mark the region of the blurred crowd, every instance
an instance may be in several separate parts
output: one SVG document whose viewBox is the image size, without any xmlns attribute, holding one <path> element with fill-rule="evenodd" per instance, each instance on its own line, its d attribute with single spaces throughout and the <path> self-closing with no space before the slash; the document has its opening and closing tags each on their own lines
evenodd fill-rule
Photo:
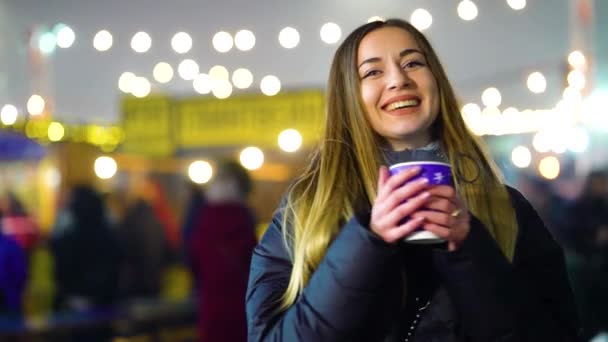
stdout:
<svg viewBox="0 0 608 342">
<path fill-rule="evenodd" d="M 198 309 L 199 340 L 217 340 L 218 333 L 230 325 L 236 337 L 222 341 L 242 341 L 246 333 L 243 305 L 251 252 L 255 244 L 255 216 L 246 203 L 253 184 L 241 164 L 225 160 L 218 168 L 217 175 L 205 188 L 189 183 L 190 191 L 182 217 L 177 216 L 161 183 L 148 178 L 132 195 L 103 193 L 88 185 L 75 185 L 61 198 L 55 221 L 48 234 L 37 226 L 36 208 L 25 209 L 14 192 L 3 193 L 0 202 L 0 337 L 3 322 L 16 322 L 20 320 L 49 320 L 54 316 L 69 313 L 107 313 L 136 302 L 173 301 L 190 301 Z M 94 336 L 74 334 L 73 341 L 109 341 L 113 334 L 108 330 L 95 332 Z"/>
<path fill-rule="evenodd" d="M 578 306 L 580 322 L 583 328 L 585 340 L 590 340 L 608 331 L 608 169 L 590 171 L 580 186 L 574 186 L 570 183 L 562 183 L 536 179 L 527 179 L 521 183 L 521 189 L 528 197 L 539 213 L 554 236 L 564 249 L 570 280 Z"/>
</svg>

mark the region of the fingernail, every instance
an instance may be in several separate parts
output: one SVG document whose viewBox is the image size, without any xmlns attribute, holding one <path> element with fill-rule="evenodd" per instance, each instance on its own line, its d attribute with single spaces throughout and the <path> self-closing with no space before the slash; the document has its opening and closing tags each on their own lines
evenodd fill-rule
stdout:
<svg viewBox="0 0 608 342">
<path fill-rule="evenodd" d="M 426 198 L 430 196 L 430 193 L 428 192 L 424 192 L 419 196 L 422 198 Z"/>
<path fill-rule="evenodd" d="M 422 178 L 418 180 L 418 183 L 421 184 L 425 184 L 429 182 L 428 178 Z"/>
</svg>

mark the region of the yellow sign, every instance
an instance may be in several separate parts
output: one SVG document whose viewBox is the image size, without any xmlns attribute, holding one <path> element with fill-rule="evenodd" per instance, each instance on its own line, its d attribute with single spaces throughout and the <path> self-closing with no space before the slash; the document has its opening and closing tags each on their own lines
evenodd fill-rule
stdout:
<svg viewBox="0 0 608 342">
<path fill-rule="evenodd" d="M 321 91 L 303 91 L 297 92 L 280 94 L 270 97 L 263 95 L 247 95 L 220 100 L 211 98 L 197 98 L 181 101 L 176 106 L 179 120 L 176 124 L 176 142 L 181 147 L 188 148 L 206 146 L 246 145 L 256 145 L 262 147 L 277 147 L 277 136 L 284 130 L 290 128 L 298 130 L 302 136 L 304 145 L 309 145 L 315 142 L 319 137 L 324 108 L 324 97 Z"/>
<path fill-rule="evenodd" d="M 169 100 L 165 97 L 127 98 L 123 104 L 124 129 L 125 133 L 125 150 L 149 154 L 171 154 L 176 149 L 187 149 L 209 147 L 243 145 L 254 145 L 260 147 L 272 148 L 277 147 L 278 134 L 289 128 L 298 130 L 302 136 L 304 146 L 310 146 L 318 140 L 321 131 L 325 105 L 324 94 L 319 89 L 302 91 L 281 93 L 271 97 L 255 94 L 235 96 L 222 100 L 210 97 L 205 97 Z"/>
<path fill-rule="evenodd" d="M 125 137 L 124 143 L 122 147 L 126 152 L 131 152 L 157 156 L 164 156 L 172 154 L 175 149 L 175 144 L 173 140 L 172 126 L 173 114 L 172 102 L 170 98 L 162 96 L 149 96 L 145 98 L 128 97 L 123 100 L 122 105 L 123 126 Z"/>
</svg>

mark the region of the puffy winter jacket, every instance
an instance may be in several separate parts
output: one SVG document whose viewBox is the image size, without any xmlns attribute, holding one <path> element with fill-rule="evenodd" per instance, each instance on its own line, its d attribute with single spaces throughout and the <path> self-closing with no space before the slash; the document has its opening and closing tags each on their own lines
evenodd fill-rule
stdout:
<svg viewBox="0 0 608 342">
<path fill-rule="evenodd" d="M 354 217 L 346 223 L 329 247 L 324 257 L 296 302 L 286 311 L 279 312 L 280 298 L 288 284 L 292 266 L 282 235 L 281 211 L 276 215 L 253 254 L 246 302 L 249 341 L 532 341 L 578 341 L 578 326 L 574 301 L 567 276 L 562 251 L 528 201 L 516 190 L 509 188 L 519 226 L 514 261 L 509 262 L 481 222 L 473 217 L 469 235 L 459 250 L 452 252 L 439 248 L 428 247 L 426 261 L 430 268 L 426 272 L 413 269 L 410 251 L 413 247 L 403 244 L 389 245 L 368 230 L 368 220 Z M 405 319 L 403 313 L 403 273 L 408 278 L 437 276 L 436 286 L 431 293 L 431 302 L 416 323 Z M 406 306 L 419 294 L 411 290 L 407 292 Z"/>
</svg>

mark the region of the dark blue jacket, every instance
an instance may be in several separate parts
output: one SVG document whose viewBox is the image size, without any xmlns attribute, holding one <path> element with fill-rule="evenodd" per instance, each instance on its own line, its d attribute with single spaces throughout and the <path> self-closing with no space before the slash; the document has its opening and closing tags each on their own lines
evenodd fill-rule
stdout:
<svg viewBox="0 0 608 342">
<path fill-rule="evenodd" d="M 284 312 L 277 312 L 281 296 L 287 287 L 292 267 L 282 235 L 281 216 L 277 214 L 253 254 L 246 304 L 250 341 L 403 341 L 405 335 L 412 341 L 578 341 L 578 324 L 573 296 L 567 277 L 562 250 L 550 234 L 534 209 L 518 191 L 509 188 L 519 224 L 519 231 L 513 263 L 508 261 L 480 221 L 473 217 L 469 235 L 459 250 L 452 253 L 439 248 L 427 248 L 431 270 L 420 275 L 414 270 L 405 245 L 389 245 L 372 233 L 367 226 L 368 220 L 354 217 L 344 225 L 294 305 Z M 436 273 L 438 287 L 433 289 L 431 304 L 424 313 L 412 336 L 406 335 L 410 322 L 403 319 L 403 306 L 418 294 L 407 292 L 409 301 L 403 299 L 404 278 L 428 277 Z"/>
</svg>

